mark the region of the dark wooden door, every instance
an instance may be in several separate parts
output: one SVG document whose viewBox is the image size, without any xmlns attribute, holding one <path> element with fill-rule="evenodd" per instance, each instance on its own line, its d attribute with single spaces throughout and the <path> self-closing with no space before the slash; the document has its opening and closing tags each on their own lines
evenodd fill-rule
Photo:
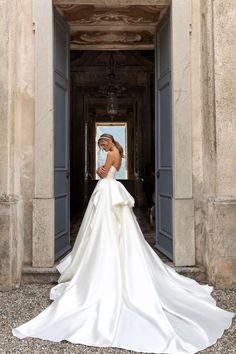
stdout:
<svg viewBox="0 0 236 354">
<path fill-rule="evenodd" d="M 156 117 L 156 247 L 163 253 L 172 259 L 173 257 L 173 242 L 172 219 L 172 118 L 171 83 L 171 79 L 170 26 L 170 19 L 168 17 L 157 30 L 156 39 Z"/>
<path fill-rule="evenodd" d="M 69 199 L 70 193 L 69 148 L 69 44 L 70 40 L 69 31 L 69 27 L 62 17 L 54 10 L 54 185 L 55 207 L 55 259 L 57 259 L 66 253 L 70 248 L 70 203 Z"/>
</svg>

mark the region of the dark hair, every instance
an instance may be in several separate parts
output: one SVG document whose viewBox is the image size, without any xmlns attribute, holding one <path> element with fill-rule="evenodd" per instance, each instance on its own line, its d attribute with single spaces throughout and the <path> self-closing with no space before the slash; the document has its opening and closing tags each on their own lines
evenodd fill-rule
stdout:
<svg viewBox="0 0 236 354">
<path fill-rule="evenodd" d="M 120 154 L 122 158 L 124 157 L 123 148 L 119 143 L 120 142 L 116 141 L 112 135 L 107 133 L 103 133 L 105 134 L 102 134 L 98 140 L 98 145 L 100 148 L 100 141 L 103 139 L 107 139 L 112 141 L 112 142 L 116 147 L 119 151 Z"/>
</svg>

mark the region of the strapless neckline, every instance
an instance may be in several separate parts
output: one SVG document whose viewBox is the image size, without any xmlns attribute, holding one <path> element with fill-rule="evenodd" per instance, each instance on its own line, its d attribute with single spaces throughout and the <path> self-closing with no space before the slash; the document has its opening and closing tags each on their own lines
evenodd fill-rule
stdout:
<svg viewBox="0 0 236 354">
<path fill-rule="evenodd" d="M 118 171 L 118 170 L 113 164 L 110 169 L 113 167 L 116 171 L 117 173 Z"/>
<path fill-rule="evenodd" d="M 116 175 L 117 175 L 118 171 L 114 165 L 113 164 L 110 168 L 106 177 L 106 179 L 115 179 Z"/>
</svg>

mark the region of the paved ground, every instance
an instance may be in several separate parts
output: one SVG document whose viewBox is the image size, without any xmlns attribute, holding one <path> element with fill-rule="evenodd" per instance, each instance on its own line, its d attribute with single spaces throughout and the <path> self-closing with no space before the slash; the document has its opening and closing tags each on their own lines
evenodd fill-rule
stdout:
<svg viewBox="0 0 236 354">
<path fill-rule="evenodd" d="M 49 296 L 49 290 L 52 285 L 33 284 L 29 285 L 24 285 L 18 290 L 2 293 L 0 293 L 0 353 L 12 353 L 16 354 L 20 353 L 41 354 L 53 353 L 64 354 L 89 353 L 109 354 L 107 353 L 119 354 L 138 353 L 130 351 L 112 348 L 104 348 L 90 347 L 82 345 L 76 345 L 66 342 L 56 343 L 29 338 L 21 341 L 11 335 L 11 328 L 19 325 L 30 319 L 36 315 L 50 303 Z M 201 354 L 213 353 L 222 354 L 236 354 L 236 321 L 234 317 L 233 324 L 230 329 L 226 331 L 220 340 L 213 346 L 201 352 Z M 236 312 L 236 289 L 232 290 L 214 290 L 213 295 L 217 301 L 218 306 Z"/>
</svg>

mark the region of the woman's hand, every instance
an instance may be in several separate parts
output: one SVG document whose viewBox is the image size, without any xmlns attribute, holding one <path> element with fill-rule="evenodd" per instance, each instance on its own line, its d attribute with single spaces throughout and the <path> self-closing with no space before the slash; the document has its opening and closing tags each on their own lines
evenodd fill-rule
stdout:
<svg viewBox="0 0 236 354">
<path fill-rule="evenodd" d="M 108 151 L 106 159 L 105 164 L 97 169 L 96 173 L 98 174 L 100 178 L 105 178 L 108 174 L 110 167 L 111 167 L 114 160 L 114 155 L 113 151 Z"/>
<path fill-rule="evenodd" d="M 106 177 L 104 166 L 99 167 L 96 171 L 96 172 L 100 178 L 102 178 Z"/>
</svg>

